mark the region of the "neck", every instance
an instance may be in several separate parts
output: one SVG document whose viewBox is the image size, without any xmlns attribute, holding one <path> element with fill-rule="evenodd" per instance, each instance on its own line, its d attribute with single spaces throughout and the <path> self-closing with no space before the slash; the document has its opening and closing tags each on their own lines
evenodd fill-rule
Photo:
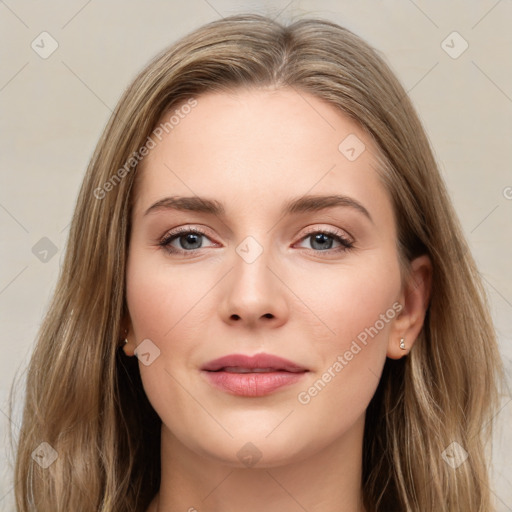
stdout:
<svg viewBox="0 0 512 512">
<path fill-rule="evenodd" d="M 241 510 L 245 512 L 293 512 L 303 510 L 310 512 L 363 512 L 361 485 L 362 463 L 362 445 L 364 416 L 341 438 L 306 457 L 283 465 L 259 464 L 251 468 L 242 468 L 193 452 L 184 445 L 162 424 L 161 467 L 161 483 L 160 490 L 147 512 L 173 512 L 177 511 L 200 512 L 233 512 Z"/>
</svg>

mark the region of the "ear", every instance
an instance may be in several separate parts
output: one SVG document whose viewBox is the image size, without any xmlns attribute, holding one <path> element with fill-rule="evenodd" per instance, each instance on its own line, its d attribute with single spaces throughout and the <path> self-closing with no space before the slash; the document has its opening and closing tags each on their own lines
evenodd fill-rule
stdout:
<svg viewBox="0 0 512 512">
<path fill-rule="evenodd" d="M 121 346 L 126 356 L 134 356 L 134 351 L 136 347 L 134 337 L 132 326 L 131 319 L 127 312 L 121 321 L 121 332 L 119 338 L 121 341 Z M 127 342 L 124 341 L 127 340 Z"/>
<path fill-rule="evenodd" d="M 392 359 L 399 359 L 408 353 L 419 335 L 423 326 L 425 316 L 429 303 L 431 291 L 432 273 L 432 265 L 430 259 L 427 255 L 423 255 L 413 260 L 410 264 L 410 272 L 402 288 L 399 301 L 404 307 L 396 318 L 390 331 L 390 337 L 388 343 L 387 356 Z M 405 345 L 405 350 L 400 348 L 400 341 L 403 337 Z"/>
</svg>

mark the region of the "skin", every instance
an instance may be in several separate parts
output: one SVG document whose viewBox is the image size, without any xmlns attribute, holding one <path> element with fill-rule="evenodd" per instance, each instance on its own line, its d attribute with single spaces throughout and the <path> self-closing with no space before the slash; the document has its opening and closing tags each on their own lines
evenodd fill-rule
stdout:
<svg viewBox="0 0 512 512">
<path fill-rule="evenodd" d="M 146 156 L 138 173 L 126 278 L 129 316 L 123 321 L 128 333 L 125 353 L 133 357 L 136 346 L 148 338 L 161 354 L 147 366 L 138 360 L 145 392 L 162 421 L 162 484 L 148 512 L 201 511 L 362 512 L 361 478 L 364 414 L 377 386 L 386 359 L 406 356 L 422 327 L 429 293 L 431 266 L 426 255 L 413 261 L 411 277 L 402 283 L 396 245 L 396 231 L 392 203 L 376 171 L 374 159 L 377 150 L 369 136 L 358 125 L 320 98 L 288 88 L 239 90 L 232 93 L 208 93 L 197 97 L 198 105 Z M 234 353 L 252 354 L 264 352 L 287 358 L 309 369 L 301 382 L 259 398 L 234 396 L 209 385 L 198 368 L 212 359 Z M 398 302 L 403 307 L 359 352 L 306 405 L 298 400 L 298 394 L 311 387 L 351 346 L 352 341 Z M 341 194 L 355 199 L 367 209 L 372 221 L 354 207 L 339 207 L 282 216 L 284 202 L 307 194 Z M 226 216 L 161 208 L 144 214 L 150 206 L 167 196 L 196 196 L 217 200 L 225 206 Z M 192 256 L 171 253 L 158 243 L 176 227 L 201 228 L 206 234 L 191 247 L 199 247 Z M 350 134 L 355 134 L 367 148 L 352 162 L 337 147 Z M 235 251 L 251 235 L 264 251 L 250 264 Z M 333 237 L 318 245 L 313 234 L 328 229 L 354 242 L 350 250 L 339 250 L 341 244 Z M 243 446 L 260 459 L 250 468 L 236 455 Z M 183 234 L 172 241 L 174 249 L 188 250 Z M 405 338 L 407 350 L 398 348 L 401 337 Z"/>
</svg>

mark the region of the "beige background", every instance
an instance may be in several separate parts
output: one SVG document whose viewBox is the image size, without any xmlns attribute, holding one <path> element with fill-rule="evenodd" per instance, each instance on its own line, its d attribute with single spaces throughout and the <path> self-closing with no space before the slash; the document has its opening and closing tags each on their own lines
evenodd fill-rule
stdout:
<svg viewBox="0 0 512 512">
<path fill-rule="evenodd" d="M 512 4 L 511 0 L 459 1 L 366 0 L 362 1 L 306 0 L 263 2 L 221 0 L 155 1 L 56 0 L 43 2 L 6 0 L 0 2 L 0 83 L 2 184 L 0 190 L 1 265 L 0 270 L 0 311 L 2 326 L 0 369 L 0 432 L 6 448 L 0 454 L 0 511 L 13 511 L 12 477 L 9 467 L 7 428 L 10 422 L 15 434 L 20 420 L 24 370 L 33 346 L 33 341 L 55 285 L 79 184 L 101 131 L 125 86 L 151 57 L 179 37 L 202 24 L 241 11 L 263 12 L 283 22 L 296 15 L 318 15 L 339 23 L 356 32 L 381 51 L 404 84 L 423 121 L 485 283 L 509 379 L 512 374 L 512 255 L 512 175 L 511 171 L 512 109 Z M 499 511 L 512 511 L 511 435 L 504 426 L 511 424 L 512 410 L 510 392 L 504 397 L 495 444 L 493 489 Z M 33 40 L 42 47 L 39 35 L 46 30 L 59 46 L 46 60 L 30 47 Z M 31 248 L 46 236 L 56 248 L 56 254 L 48 253 L 46 262 L 35 256 Z M 15 375 L 20 379 L 16 411 L 9 417 L 7 402 L 9 388 Z M 461 35 L 448 38 L 452 55 L 469 45 L 457 59 L 445 52 L 441 43 L 455 30 Z M 48 35 L 46 39 L 40 53 L 51 48 Z"/>
</svg>

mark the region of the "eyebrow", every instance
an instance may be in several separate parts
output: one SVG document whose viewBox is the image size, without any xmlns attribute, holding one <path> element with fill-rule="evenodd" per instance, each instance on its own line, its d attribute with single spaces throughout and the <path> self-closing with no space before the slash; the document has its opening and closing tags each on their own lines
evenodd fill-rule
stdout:
<svg viewBox="0 0 512 512">
<path fill-rule="evenodd" d="M 325 209 L 337 207 L 349 207 L 361 213 L 373 223 L 373 219 L 367 209 L 359 202 L 353 198 L 343 195 L 307 195 L 288 201 L 284 206 L 282 213 L 286 215 L 320 211 Z M 204 198 L 197 196 L 184 197 L 178 196 L 170 196 L 162 199 L 153 204 L 145 211 L 144 215 L 160 210 L 168 210 L 191 211 L 211 214 L 220 217 L 225 217 L 225 209 L 222 203 L 215 200 Z"/>
</svg>

